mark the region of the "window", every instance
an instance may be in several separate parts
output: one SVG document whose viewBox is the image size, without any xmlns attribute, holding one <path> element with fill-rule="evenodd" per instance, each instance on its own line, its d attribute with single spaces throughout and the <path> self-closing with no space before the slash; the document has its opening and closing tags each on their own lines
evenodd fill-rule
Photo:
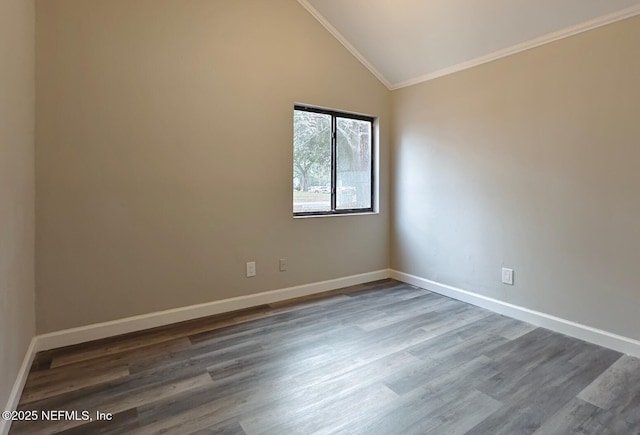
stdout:
<svg viewBox="0 0 640 435">
<path fill-rule="evenodd" d="M 293 211 L 295 216 L 342 214 L 368 212 L 373 212 L 374 153 L 372 145 L 373 141 L 373 118 L 370 117 L 296 105 L 294 111 Z"/>
</svg>

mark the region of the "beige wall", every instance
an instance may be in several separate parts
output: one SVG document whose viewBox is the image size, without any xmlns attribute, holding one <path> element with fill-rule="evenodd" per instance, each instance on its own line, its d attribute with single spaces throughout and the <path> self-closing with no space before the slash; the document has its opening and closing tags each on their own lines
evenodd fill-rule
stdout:
<svg viewBox="0 0 640 435">
<path fill-rule="evenodd" d="M 393 201 L 394 213 L 392 268 L 640 340 L 638 305 L 640 298 L 640 17 L 636 17 L 453 75 L 394 92 L 392 98 L 394 133 Z M 500 284 L 500 267 L 515 268 L 515 287 Z"/>
<path fill-rule="evenodd" d="M 33 260 L 34 256 L 34 99 L 34 3 L 29 0 L 0 0 L 0 124 L 0 410 L 3 410 L 35 329 L 34 308 Z"/>
<path fill-rule="evenodd" d="M 390 93 L 294 0 L 93 0 L 41 0 L 37 2 L 37 224 L 37 328 L 40 333 L 151 312 L 382 269 L 389 266 L 388 159 L 388 116 Z M 381 211 L 379 215 L 306 219 L 292 219 L 292 109 L 295 101 L 380 116 L 381 123 Z M 257 260 L 258 277 L 245 279 L 245 261 Z M 278 272 L 278 258 L 288 258 L 288 272 Z"/>
</svg>

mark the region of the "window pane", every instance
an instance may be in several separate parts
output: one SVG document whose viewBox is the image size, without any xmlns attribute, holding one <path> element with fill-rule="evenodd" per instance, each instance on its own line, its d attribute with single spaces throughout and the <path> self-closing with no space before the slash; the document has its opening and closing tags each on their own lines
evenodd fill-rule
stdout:
<svg viewBox="0 0 640 435">
<path fill-rule="evenodd" d="M 337 146 L 336 209 L 348 209 L 371 208 L 371 148 L 371 130 L 372 126 L 371 122 L 337 117 Z"/>
<path fill-rule="evenodd" d="M 324 211 L 331 211 L 331 115 L 298 110 L 294 110 L 294 155 L 293 188 L 293 205 L 294 213 Z"/>
</svg>

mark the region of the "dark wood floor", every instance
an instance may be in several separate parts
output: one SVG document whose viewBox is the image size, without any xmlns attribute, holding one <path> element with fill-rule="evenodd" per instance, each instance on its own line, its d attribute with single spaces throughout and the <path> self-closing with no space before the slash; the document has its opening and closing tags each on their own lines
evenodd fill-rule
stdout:
<svg viewBox="0 0 640 435">
<path fill-rule="evenodd" d="M 640 360 L 391 280 L 387 280 L 328 293 L 321 298 L 292 301 L 37 354 L 18 408 L 37 412 L 55 410 L 88 411 L 93 421 L 63 420 L 13 423 L 11 433 L 121 433 L 328 434 L 455 434 L 459 433 L 492 434 L 640 433 Z M 95 421 L 96 412 L 113 413 L 113 421 Z"/>
</svg>

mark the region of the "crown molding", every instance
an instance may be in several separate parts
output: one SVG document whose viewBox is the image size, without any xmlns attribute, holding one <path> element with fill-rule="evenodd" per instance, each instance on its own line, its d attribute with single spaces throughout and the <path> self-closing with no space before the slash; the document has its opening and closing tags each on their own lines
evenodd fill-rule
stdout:
<svg viewBox="0 0 640 435">
<path fill-rule="evenodd" d="M 556 31 L 478 57 L 422 75 L 395 83 L 390 82 L 334 27 L 306 0 L 296 0 L 383 84 L 390 90 L 395 90 L 411 86 L 475 67 L 487 63 L 540 46 L 629 18 L 640 14 L 640 4 L 608 14 Z"/>
<path fill-rule="evenodd" d="M 321 15 L 307 0 L 296 0 L 327 30 L 357 59 L 388 89 L 392 90 L 392 85 L 353 45 L 348 42 L 346 38 Z"/>
<path fill-rule="evenodd" d="M 389 88 L 394 90 L 414 85 L 458 72 L 496 60 L 534 48 L 609 24 L 629 18 L 640 14 L 640 4 L 628 8 L 583 22 L 579 24 L 546 34 L 536 38 L 466 61 L 429 73 L 414 78 L 391 84 Z"/>
</svg>

